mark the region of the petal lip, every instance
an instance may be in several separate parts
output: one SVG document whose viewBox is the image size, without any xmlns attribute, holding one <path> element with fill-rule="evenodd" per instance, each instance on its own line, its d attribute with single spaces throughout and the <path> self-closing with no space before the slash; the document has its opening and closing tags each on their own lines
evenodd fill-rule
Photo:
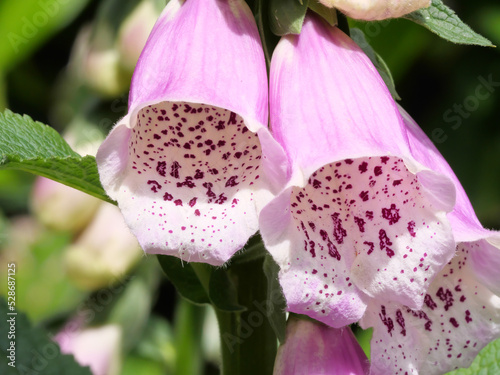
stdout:
<svg viewBox="0 0 500 375">
<path fill-rule="evenodd" d="M 445 176 L 453 183 L 456 193 L 456 202 L 453 209 L 448 216 L 452 226 L 454 236 L 457 242 L 470 242 L 489 238 L 493 233 L 483 228 L 476 215 L 469 199 L 465 191 L 457 177 L 450 166 L 432 142 L 407 112 L 403 108 L 399 106 L 399 110 L 403 118 L 413 158 L 426 167 Z"/>
</svg>

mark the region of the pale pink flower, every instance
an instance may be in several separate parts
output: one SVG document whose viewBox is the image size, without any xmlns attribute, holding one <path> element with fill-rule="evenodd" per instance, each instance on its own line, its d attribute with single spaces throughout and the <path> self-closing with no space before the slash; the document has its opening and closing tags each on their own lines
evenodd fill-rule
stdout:
<svg viewBox="0 0 500 375">
<path fill-rule="evenodd" d="M 284 182 L 287 164 L 281 148 L 272 138 L 267 128 L 268 116 L 268 93 L 265 61 L 255 21 L 249 7 L 241 0 L 171 0 L 153 29 L 134 72 L 129 99 L 129 112 L 114 128 L 98 152 L 97 161 L 102 183 L 110 197 L 117 201 L 128 225 L 146 252 L 173 255 L 185 260 L 221 265 L 240 249 L 258 229 L 258 211 Z"/>
<path fill-rule="evenodd" d="M 406 0 L 318 0 L 324 5 L 331 8 L 334 7 L 338 9 L 347 15 L 352 18 L 370 21 L 401 17 L 409 13 L 419 9 L 429 7 L 431 4 L 431 0 L 414 0 L 410 1 Z"/>
<path fill-rule="evenodd" d="M 418 310 L 422 307 L 427 289 L 433 280 L 455 253 L 455 243 L 446 214 L 454 208 L 455 188 L 448 177 L 418 162 L 412 154 L 402 117 L 386 86 L 369 59 L 354 42 L 338 29 L 311 15 L 306 18 L 301 34 L 285 36 L 279 43 L 272 58 L 270 92 L 271 123 L 273 134 L 290 158 L 293 171 L 291 179 L 282 192 L 262 210 L 260 217 L 261 231 L 266 246 L 280 267 L 279 279 L 290 311 L 310 316 L 333 327 L 338 328 L 360 320 L 371 300 L 394 301 Z"/>
</svg>

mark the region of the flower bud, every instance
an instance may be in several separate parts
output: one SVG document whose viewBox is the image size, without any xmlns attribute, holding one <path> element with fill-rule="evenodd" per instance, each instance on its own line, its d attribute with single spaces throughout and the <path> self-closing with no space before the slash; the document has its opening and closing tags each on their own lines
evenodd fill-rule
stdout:
<svg viewBox="0 0 500 375">
<path fill-rule="evenodd" d="M 431 2 L 430 0 L 403 1 L 399 0 L 318 0 L 324 5 L 330 8 L 337 8 L 351 18 L 370 21 L 401 17 L 416 10 L 430 6 Z"/>
<path fill-rule="evenodd" d="M 68 324 L 63 331 L 59 332 L 54 338 L 61 348 L 61 352 L 65 354 L 72 354 L 80 365 L 85 366 L 89 366 L 93 375 L 119 375 L 121 366 L 120 347 L 122 333 L 121 329 L 115 325 L 107 325 L 96 328 L 75 329 L 75 325 Z"/>
<path fill-rule="evenodd" d="M 367 358 L 350 329 L 346 327 L 338 329 L 327 326 L 323 324 L 292 317 L 288 319 L 285 342 L 280 347 L 277 354 L 273 375 L 300 375 L 304 374 L 313 375 L 358 375 L 369 374 L 369 364 Z"/>
<path fill-rule="evenodd" d="M 78 287 L 88 290 L 94 290 L 109 285 L 128 272 L 140 258 L 142 253 L 135 239 L 124 224 L 122 217 L 118 208 L 112 205 L 103 203 L 99 208 L 97 213 L 90 224 L 73 244 L 69 248 L 65 255 L 65 260 L 68 276 Z"/>
</svg>

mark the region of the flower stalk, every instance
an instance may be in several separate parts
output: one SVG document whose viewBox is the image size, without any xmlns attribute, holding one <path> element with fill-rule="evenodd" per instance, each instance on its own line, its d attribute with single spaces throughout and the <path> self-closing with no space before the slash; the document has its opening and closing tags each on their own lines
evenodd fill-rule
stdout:
<svg viewBox="0 0 500 375">
<path fill-rule="evenodd" d="M 238 304 L 244 307 L 246 311 L 224 311 L 214 306 L 219 326 L 221 341 L 222 366 L 221 375 L 238 374 L 242 375 L 263 374 L 261 375 L 272 374 L 277 348 L 277 338 L 266 316 L 266 307 L 269 302 L 267 282 L 263 269 L 264 257 L 256 257 L 242 263 L 235 262 L 224 271 L 234 284 L 238 298 Z M 210 265 L 191 263 L 194 269 L 206 291 L 209 291 L 210 273 Z"/>
</svg>

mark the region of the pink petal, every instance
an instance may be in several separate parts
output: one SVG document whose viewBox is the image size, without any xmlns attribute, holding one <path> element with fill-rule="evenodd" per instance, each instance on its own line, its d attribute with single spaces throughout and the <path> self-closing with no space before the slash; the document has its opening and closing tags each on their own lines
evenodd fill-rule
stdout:
<svg viewBox="0 0 500 375">
<path fill-rule="evenodd" d="M 480 223 L 468 198 L 466 193 L 452 169 L 431 141 L 404 109 L 400 107 L 400 111 L 405 122 L 413 156 L 421 163 L 426 166 L 442 173 L 450 178 L 454 183 L 457 193 L 457 199 L 456 204 L 452 212 L 448 214 L 455 239 L 469 248 L 469 265 L 474 271 L 477 278 L 495 294 L 500 295 L 500 254 L 500 232 L 484 229 Z"/>
<path fill-rule="evenodd" d="M 329 327 L 322 324 L 294 318 L 290 318 L 287 324 L 286 341 L 280 347 L 277 354 L 273 375 L 321 375 L 325 374 L 332 375 L 359 375 L 368 374 L 369 364 L 366 356 L 348 327 L 339 329 Z"/>
<path fill-rule="evenodd" d="M 422 307 L 425 290 L 436 275 L 454 254 L 455 244 L 445 214 L 453 209 L 454 189 L 448 178 L 422 166 L 411 155 L 405 128 L 397 107 L 382 80 L 369 60 L 355 44 L 337 28 L 332 28 L 310 15 L 305 22 L 300 36 L 287 36 L 280 41 L 273 56 L 271 71 L 271 125 L 276 139 L 282 144 L 293 164 L 292 177 L 285 190 L 263 210 L 260 217 L 261 233 L 267 247 L 281 268 L 280 280 L 290 311 L 306 314 L 335 328 L 357 321 L 365 310 L 369 297 L 394 300 L 415 308 Z"/>
<path fill-rule="evenodd" d="M 474 241 L 485 238 L 490 236 L 491 234 L 483 228 L 478 219 L 464 189 L 452 169 L 431 141 L 423 131 L 403 108 L 399 107 L 401 113 L 406 127 L 412 154 L 416 160 L 427 167 L 445 175 L 454 183 L 456 190 L 456 203 L 452 212 L 448 215 L 452 226 L 455 238 L 457 242 L 468 241 Z"/>
<path fill-rule="evenodd" d="M 77 330 L 73 329 L 75 322 L 70 322 L 65 329 L 57 334 L 54 338 L 61 348 L 61 352 L 65 354 L 73 354 L 77 362 L 83 366 L 89 366 L 93 375 L 115 375 L 120 373 L 120 359 L 121 353 L 120 345 L 122 338 L 122 332 L 119 326 L 113 325 L 108 325 L 92 328 L 86 328 L 82 330 Z"/>
<path fill-rule="evenodd" d="M 470 253 L 475 250 L 468 244 L 462 244 L 457 247 L 458 253 L 448 264 L 435 279 L 427 291 L 422 309 L 418 311 L 412 310 L 405 306 L 393 303 L 382 303 L 373 300 L 361 322 L 362 327 L 374 326 L 374 331 L 371 346 L 372 374 L 441 374 L 460 367 L 468 367 L 479 351 L 489 342 L 500 336 L 500 298 L 483 285 L 470 266 Z"/>
<path fill-rule="evenodd" d="M 267 130 L 267 83 L 265 62 L 255 22 L 246 4 L 239 0 L 229 2 L 223 1 L 191 0 L 184 2 L 171 0 L 156 24 L 139 60 L 132 82 L 128 115 L 117 124 L 99 150 L 97 158 L 102 183 L 108 194 L 117 201 L 127 223 L 146 252 L 174 255 L 186 260 L 221 265 L 240 249 L 258 229 L 258 211 L 285 182 L 287 170 L 286 156 Z"/>
</svg>

